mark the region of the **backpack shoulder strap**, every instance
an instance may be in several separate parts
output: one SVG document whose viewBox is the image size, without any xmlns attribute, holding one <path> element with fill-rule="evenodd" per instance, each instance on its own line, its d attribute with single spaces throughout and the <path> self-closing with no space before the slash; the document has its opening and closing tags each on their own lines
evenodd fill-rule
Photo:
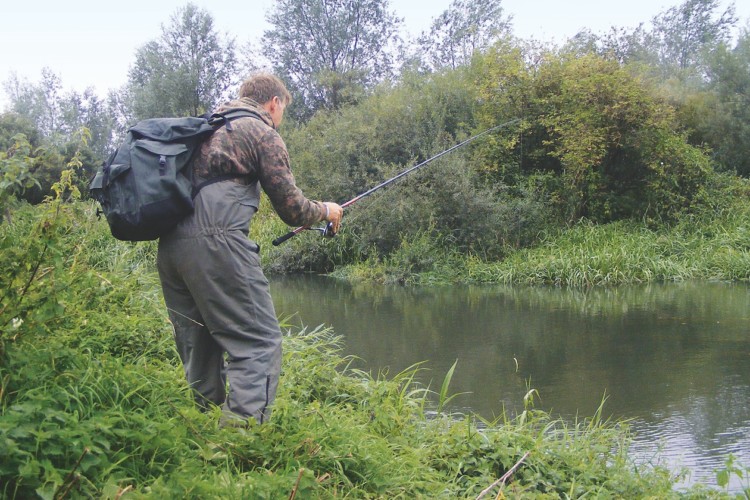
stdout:
<svg viewBox="0 0 750 500">
<path fill-rule="evenodd" d="M 215 113 L 206 118 L 209 124 L 217 128 L 222 126 L 226 126 L 227 130 L 231 132 L 233 129 L 231 125 L 231 121 L 239 118 L 248 117 L 253 117 L 262 121 L 260 114 L 256 112 L 244 109 L 239 109 L 223 113 Z"/>
</svg>

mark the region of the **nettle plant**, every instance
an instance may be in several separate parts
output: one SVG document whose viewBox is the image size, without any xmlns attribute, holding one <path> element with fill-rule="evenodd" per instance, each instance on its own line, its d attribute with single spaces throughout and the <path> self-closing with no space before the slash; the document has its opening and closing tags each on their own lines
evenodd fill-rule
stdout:
<svg viewBox="0 0 750 500">
<path fill-rule="evenodd" d="M 17 134 L 13 139 L 13 146 L 6 151 L 0 152 L 0 212 L 5 219 L 10 219 L 10 203 L 27 190 L 35 186 L 40 186 L 39 182 L 33 174 L 33 165 L 35 160 L 32 156 L 32 147 L 24 134 Z"/>
</svg>

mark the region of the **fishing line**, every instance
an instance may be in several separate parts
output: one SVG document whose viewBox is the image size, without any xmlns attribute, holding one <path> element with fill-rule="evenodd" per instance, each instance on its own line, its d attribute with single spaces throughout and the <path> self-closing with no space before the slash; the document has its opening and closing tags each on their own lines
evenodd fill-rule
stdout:
<svg viewBox="0 0 750 500">
<path fill-rule="evenodd" d="M 396 181 L 414 171 L 447 154 L 477 139 L 494 131 L 508 126 L 519 121 L 521 118 L 515 118 L 499 125 L 490 128 L 463 141 L 449 148 L 422 162 L 407 169 L 393 177 L 379 184 L 346 202 L 340 205 L 343 208 L 350 206 L 364 198 Z M 272 245 L 277 246 L 303 231 L 303 230 L 312 229 L 321 231 L 325 234 L 328 229 L 328 225 L 322 228 L 312 228 L 309 226 L 301 226 L 272 241 Z"/>
</svg>

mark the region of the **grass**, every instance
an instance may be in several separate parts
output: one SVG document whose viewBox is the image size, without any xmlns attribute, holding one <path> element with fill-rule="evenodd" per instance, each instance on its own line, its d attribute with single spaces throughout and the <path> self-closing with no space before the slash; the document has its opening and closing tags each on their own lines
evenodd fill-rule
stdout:
<svg viewBox="0 0 750 500">
<path fill-rule="evenodd" d="M 110 239 L 88 204 L 73 203 L 50 212 L 47 207 L 21 210 L 10 224 L 0 226 L 2 293 L 0 320 L 5 326 L 0 338 L 0 497 L 11 498 L 475 498 L 490 487 L 492 497 L 533 498 L 631 498 L 722 497 L 721 491 L 701 488 L 681 493 L 672 490 L 677 478 L 659 465 L 635 464 L 628 455 L 629 434 L 626 423 L 601 421 L 600 414 L 570 424 L 534 409 L 531 396 L 519 417 L 502 417 L 493 422 L 447 413 L 453 367 L 436 393 L 416 383 L 419 365 L 391 377 L 353 369 L 342 351 L 341 339 L 328 328 L 285 327 L 285 350 L 280 390 L 270 423 L 245 429 L 218 429 L 219 410 L 204 415 L 195 409 L 172 344 L 171 329 L 161 303 L 153 267 L 153 246 L 123 244 Z M 416 265 L 428 239 L 417 240 L 401 258 Z M 21 238 L 40 230 L 44 238 Z M 497 480 L 512 471 L 505 482 Z"/>
<path fill-rule="evenodd" d="M 583 287 L 697 280 L 746 281 L 750 279 L 750 210 L 742 206 L 709 220 L 687 219 L 671 227 L 652 229 L 642 224 L 631 222 L 619 222 L 602 225 L 582 223 L 546 237 L 533 247 L 522 249 L 508 249 L 506 258 L 499 261 L 487 261 L 472 255 L 459 254 L 436 238 L 434 242 L 424 241 L 433 237 L 425 235 L 401 246 L 398 251 L 387 257 L 341 266 L 333 275 L 349 280 L 385 283 L 426 284 L 439 283 L 510 284 Z M 413 262 L 426 262 L 429 255 L 429 265 L 417 266 Z"/>
<path fill-rule="evenodd" d="M 703 226 L 687 221 L 670 228 L 654 230 L 632 223 L 616 223 L 600 226 L 581 224 L 534 248 L 517 252 L 503 262 L 489 263 L 470 262 L 466 267 L 468 282 L 493 282 L 574 286 L 579 287 L 693 280 L 719 280 L 734 281 L 750 279 L 750 255 L 747 236 L 750 229 L 750 216 L 744 212 L 724 215 L 723 220 L 713 221 L 710 226 Z"/>
</svg>

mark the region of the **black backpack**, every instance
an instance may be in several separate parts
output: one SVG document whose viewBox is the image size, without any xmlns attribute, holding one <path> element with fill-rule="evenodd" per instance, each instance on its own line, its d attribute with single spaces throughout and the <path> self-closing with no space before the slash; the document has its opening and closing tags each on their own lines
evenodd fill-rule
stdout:
<svg viewBox="0 0 750 500">
<path fill-rule="evenodd" d="M 144 120 L 129 129 L 123 143 L 115 150 L 98 170 L 89 187 L 90 195 L 98 201 L 110 227 L 112 235 L 119 240 L 132 241 L 144 241 L 157 239 L 172 229 L 185 217 L 193 212 L 194 207 L 193 200 L 203 186 L 236 176 L 224 175 L 211 178 L 196 186 L 192 179 L 191 161 L 200 144 L 222 125 L 231 131 L 231 120 L 243 117 L 261 118 L 258 114 L 248 110 L 236 110 L 226 113 L 200 117 L 170 118 L 156 118 Z"/>
</svg>

